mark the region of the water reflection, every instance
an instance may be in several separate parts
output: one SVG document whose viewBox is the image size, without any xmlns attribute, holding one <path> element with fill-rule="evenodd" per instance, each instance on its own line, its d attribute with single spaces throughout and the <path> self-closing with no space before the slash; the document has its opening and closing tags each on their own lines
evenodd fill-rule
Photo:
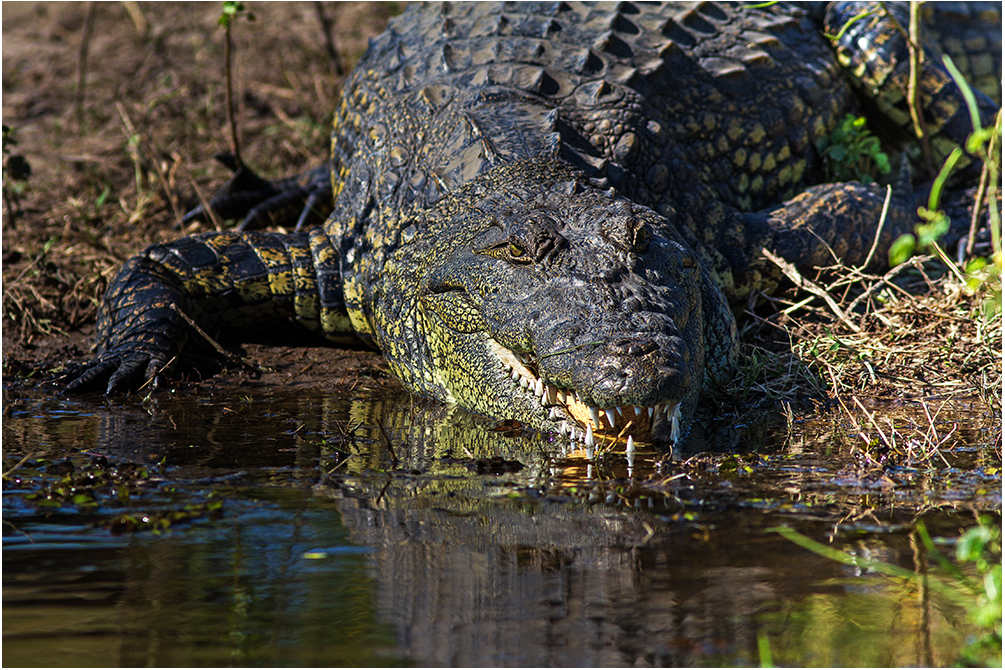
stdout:
<svg viewBox="0 0 1005 670">
<path fill-rule="evenodd" d="M 800 665 L 950 664 L 968 625 L 959 610 L 918 588 L 852 570 L 798 548 L 767 529 L 784 523 L 844 548 L 912 569 L 927 562 L 907 529 L 920 493 L 886 488 L 827 452 L 835 425 L 823 421 L 794 435 L 778 422 L 733 432 L 728 442 L 758 455 L 710 460 L 707 469 L 667 461 L 641 445 L 630 464 L 622 452 L 587 458 L 545 437 L 396 394 L 343 398 L 255 391 L 248 395 L 163 396 L 150 403 L 68 400 L 5 393 L 5 470 L 30 451 L 37 458 L 83 460 L 94 454 L 161 466 L 149 493 L 128 503 L 136 508 L 178 505 L 216 490 L 225 500 L 224 515 L 162 533 L 112 536 L 99 522 L 121 510 L 111 499 L 88 513 L 67 506 L 46 515 L 7 480 L 4 493 L 4 660 L 11 665 L 355 665 L 413 663 L 425 665 L 749 665 L 759 663 L 758 636 L 767 637 L 776 663 Z M 967 504 L 929 497 L 928 528 L 951 538 L 970 517 L 953 506 L 1000 510 L 1000 479 L 972 469 L 956 480 L 970 486 Z M 726 427 L 708 425 L 705 435 L 719 435 Z"/>
</svg>

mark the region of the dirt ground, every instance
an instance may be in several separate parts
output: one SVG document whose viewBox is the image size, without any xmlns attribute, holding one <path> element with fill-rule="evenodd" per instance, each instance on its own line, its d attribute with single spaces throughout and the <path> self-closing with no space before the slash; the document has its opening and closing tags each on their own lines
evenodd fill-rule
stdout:
<svg viewBox="0 0 1005 670">
<path fill-rule="evenodd" d="M 115 3 L 96 3 L 89 22 L 87 3 L 3 3 L 3 121 L 18 144 L 5 147 L 5 154 L 21 154 L 32 167 L 27 181 L 7 180 L 3 217 L 3 368 L 5 384 L 45 375 L 71 361 L 84 362 L 92 351 L 95 316 L 101 295 L 121 263 L 150 243 L 211 229 L 198 223 L 180 230 L 180 215 L 217 189 L 230 175 L 212 156 L 229 148 L 225 103 L 223 31 L 218 25 L 221 3 Z M 982 315 L 987 293 L 971 295 L 918 263 L 896 289 L 882 285 L 848 318 L 795 292 L 742 320 L 746 364 L 729 395 L 777 400 L 856 393 L 875 399 L 922 397 L 979 397 L 1001 424 L 1001 317 Z M 256 21 L 238 20 L 234 29 L 237 112 L 244 160 L 261 174 L 272 177 L 297 173 L 326 159 L 330 119 L 344 75 L 400 6 L 394 3 L 253 3 Z M 379 355 L 320 346 L 309 340 L 296 346 L 245 345 L 239 352 L 270 371 L 259 378 L 262 383 L 395 385 Z M 832 289 L 842 305 L 856 300 L 846 285 Z M 332 51 L 327 47 L 319 11 L 331 23 Z M 857 283 L 867 289 L 872 278 Z"/>
<path fill-rule="evenodd" d="M 5 379 L 89 358 L 92 349 L 97 305 L 107 284 L 123 261 L 151 243 L 213 228 L 200 222 L 180 230 L 180 215 L 210 195 L 228 178 L 228 170 L 214 161 L 214 154 L 229 150 L 224 69 L 224 30 L 218 25 L 221 3 L 96 3 L 88 28 L 87 2 L 3 4 L 3 122 L 18 144 L 5 147 L 5 154 L 22 154 L 32 169 L 27 181 L 7 184 L 21 193 L 3 210 L 3 362 Z M 368 38 L 380 32 L 399 7 L 395 3 L 249 3 L 256 20 L 239 19 L 233 28 L 236 101 L 243 158 L 263 175 L 292 175 L 326 160 L 330 120 L 344 75 L 365 50 Z M 337 384 L 336 379 L 393 384 L 379 355 L 320 346 L 291 347 L 250 344 L 242 352 L 278 376 L 263 375 L 262 382 L 286 380 L 284 370 L 296 368 L 299 383 Z M 330 56 L 319 11 L 329 20 L 336 61 Z M 89 29 L 85 58 L 80 48 Z M 84 86 L 78 91 L 82 61 Z"/>
</svg>

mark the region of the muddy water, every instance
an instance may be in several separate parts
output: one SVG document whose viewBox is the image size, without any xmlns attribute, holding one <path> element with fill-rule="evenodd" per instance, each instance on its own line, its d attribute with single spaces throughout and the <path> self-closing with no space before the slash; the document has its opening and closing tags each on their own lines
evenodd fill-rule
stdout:
<svg viewBox="0 0 1005 670">
<path fill-rule="evenodd" d="M 707 423 L 676 461 L 641 449 L 630 462 L 623 453 L 584 454 L 542 437 L 395 393 L 355 392 L 341 398 L 268 391 L 160 393 L 150 400 L 73 399 L 7 388 L 4 394 L 4 472 L 28 457 L 3 483 L 3 660 L 5 665 L 417 665 L 510 666 L 757 665 L 768 658 L 783 665 L 949 665 L 972 629 L 960 606 L 926 587 L 825 559 L 796 546 L 771 529 L 785 525 L 853 555 L 926 571 L 934 562 L 912 531 L 919 517 L 947 554 L 960 529 L 974 524 L 974 511 L 1001 510 L 1000 456 L 989 431 L 971 430 L 981 409 L 962 403 L 939 430 L 959 426 L 947 458 L 883 465 L 848 447 L 850 427 L 823 410 L 788 424 L 780 413 Z"/>
</svg>

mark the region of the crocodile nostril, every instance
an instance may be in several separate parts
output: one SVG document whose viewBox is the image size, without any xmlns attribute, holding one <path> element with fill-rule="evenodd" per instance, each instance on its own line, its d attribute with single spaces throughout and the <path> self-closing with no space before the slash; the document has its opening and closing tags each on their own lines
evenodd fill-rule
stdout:
<svg viewBox="0 0 1005 670">
<path fill-rule="evenodd" d="M 630 352 L 632 356 L 642 356 L 656 350 L 657 348 L 655 342 L 640 342 L 632 345 Z"/>
<path fill-rule="evenodd" d="M 610 346 L 611 350 L 616 353 L 633 357 L 639 357 L 656 350 L 657 346 L 656 342 L 646 339 L 621 338 L 612 342 Z"/>
</svg>

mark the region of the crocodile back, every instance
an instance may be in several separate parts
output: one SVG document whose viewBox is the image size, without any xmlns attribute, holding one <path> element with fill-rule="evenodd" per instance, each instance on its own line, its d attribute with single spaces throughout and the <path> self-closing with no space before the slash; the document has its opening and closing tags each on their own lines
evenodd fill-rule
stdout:
<svg viewBox="0 0 1005 670">
<path fill-rule="evenodd" d="M 644 205 L 688 208 L 694 198 L 714 194 L 716 199 L 745 210 L 758 209 L 796 193 L 806 182 L 816 140 L 853 106 L 852 94 L 840 81 L 839 68 L 817 28 L 801 10 L 774 7 L 767 10 L 709 3 L 632 4 L 590 6 L 558 2 L 497 4 L 469 3 L 412 6 L 375 39 L 347 85 L 335 122 L 332 151 L 337 186 L 336 219 L 355 219 L 360 233 L 376 222 L 359 220 L 359 213 L 380 216 L 379 227 L 394 226 L 395 213 L 416 202 L 427 204 L 501 162 L 548 156 L 564 159 Z"/>
</svg>

